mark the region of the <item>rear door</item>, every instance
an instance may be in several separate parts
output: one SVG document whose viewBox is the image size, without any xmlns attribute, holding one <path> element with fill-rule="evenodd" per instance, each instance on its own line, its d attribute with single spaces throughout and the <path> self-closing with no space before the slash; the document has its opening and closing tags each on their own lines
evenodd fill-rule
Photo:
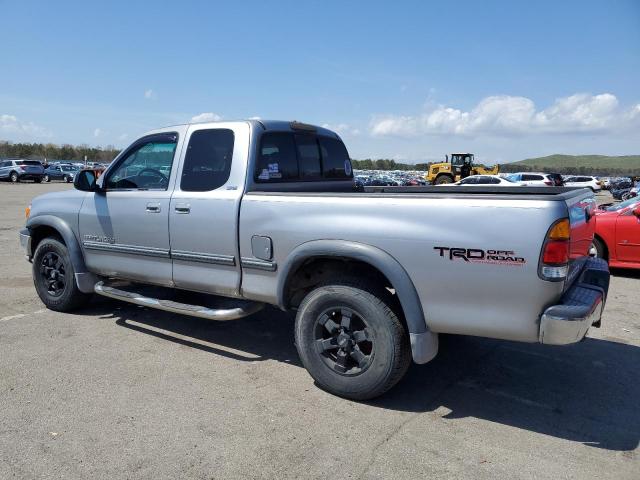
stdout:
<svg viewBox="0 0 640 480">
<path fill-rule="evenodd" d="M 633 208 L 629 208 L 628 210 L 618 216 L 616 222 L 616 253 L 619 260 L 627 262 L 640 262 L 640 218 L 633 215 Z"/>
<path fill-rule="evenodd" d="M 239 296 L 240 284 L 240 274 L 238 240 L 238 214 L 243 191 L 249 147 L 250 127 L 248 123 L 214 123 L 189 126 L 176 187 L 170 203 L 169 222 L 171 241 L 171 255 L 173 263 L 173 281 L 176 287 L 185 289 L 231 296 Z"/>
<path fill-rule="evenodd" d="M 176 171 L 174 158 L 178 156 L 182 133 L 187 127 L 177 127 L 174 131 L 146 136 L 135 142 L 117 159 L 115 164 L 99 181 L 105 190 L 87 194 L 80 211 L 79 227 L 86 263 L 90 270 L 106 276 L 112 276 L 167 286 L 171 286 L 172 276 L 168 223 L 170 198 L 175 180 Z"/>
</svg>

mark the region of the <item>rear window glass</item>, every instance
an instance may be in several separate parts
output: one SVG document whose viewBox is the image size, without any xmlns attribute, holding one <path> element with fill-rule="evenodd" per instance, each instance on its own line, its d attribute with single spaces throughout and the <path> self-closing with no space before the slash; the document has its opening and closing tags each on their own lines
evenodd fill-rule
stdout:
<svg viewBox="0 0 640 480">
<path fill-rule="evenodd" d="M 232 161 L 234 142 L 234 135 L 232 130 L 226 129 L 206 129 L 193 132 L 190 138 L 183 167 L 180 187 L 182 191 L 196 192 L 213 191 L 226 183 L 229 177 Z"/>
<path fill-rule="evenodd" d="M 337 139 L 311 134 L 297 134 L 282 132 L 264 133 L 259 148 L 255 174 L 255 181 L 273 183 L 287 181 L 304 181 L 324 179 L 349 179 L 353 178 L 352 168 L 347 151 L 343 143 Z"/>
<path fill-rule="evenodd" d="M 343 143 L 335 138 L 320 136 L 318 138 L 322 155 L 322 159 L 324 178 L 352 178 L 352 169 L 348 153 Z"/>
<path fill-rule="evenodd" d="M 301 179 L 305 180 L 314 179 L 319 179 L 321 175 L 320 153 L 318 143 L 316 137 L 312 135 L 295 135 L 299 166 Z"/>
<path fill-rule="evenodd" d="M 16 164 L 19 165 L 31 165 L 40 166 L 41 164 L 41 163 L 37 161 L 33 161 L 26 160 L 22 161 L 17 161 Z"/>
<path fill-rule="evenodd" d="M 536 175 L 524 174 L 526 175 L 522 175 L 522 180 L 525 181 L 543 180 L 543 177 L 540 175 Z"/>
<path fill-rule="evenodd" d="M 288 133 L 267 133 L 262 136 L 260 148 L 256 168 L 256 181 L 268 182 L 269 181 L 290 181 L 298 179 L 298 165 L 296 153 L 296 147 L 293 136 Z"/>
</svg>

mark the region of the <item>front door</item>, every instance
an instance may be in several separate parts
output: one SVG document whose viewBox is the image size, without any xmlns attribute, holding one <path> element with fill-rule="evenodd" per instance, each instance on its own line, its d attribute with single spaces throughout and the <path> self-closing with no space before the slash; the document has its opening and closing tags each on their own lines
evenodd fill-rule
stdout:
<svg viewBox="0 0 640 480">
<path fill-rule="evenodd" d="M 169 222 L 171 242 L 171 255 L 173 262 L 173 280 L 176 287 L 185 289 L 231 296 L 239 296 L 240 282 L 240 270 L 238 248 L 238 214 L 244 185 L 245 171 L 249 147 L 249 124 L 197 124 L 190 127 L 185 140 L 180 171 L 169 210 Z"/>
<path fill-rule="evenodd" d="M 616 251 L 618 259 L 625 262 L 640 262 L 640 218 L 633 214 L 633 209 L 629 209 L 617 217 L 616 224 Z"/>
<path fill-rule="evenodd" d="M 85 199 L 79 215 L 79 229 L 87 267 L 92 271 L 103 275 L 168 286 L 172 284 L 172 271 L 168 225 L 170 199 L 175 178 L 174 158 L 179 145 L 181 132 L 173 131 L 166 133 L 151 135 L 138 140 L 114 161 L 116 162 L 99 181 L 102 190 L 91 194 Z"/>
</svg>

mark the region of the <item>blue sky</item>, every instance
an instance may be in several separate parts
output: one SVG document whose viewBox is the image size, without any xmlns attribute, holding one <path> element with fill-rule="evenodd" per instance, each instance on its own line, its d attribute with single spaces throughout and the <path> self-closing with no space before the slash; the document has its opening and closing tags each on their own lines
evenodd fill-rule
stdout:
<svg viewBox="0 0 640 480">
<path fill-rule="evenodd" d="M 405 161 L 437 159 L 452 151 L 473 151 L 483 160 L 501 162 L 554 153 L 640 154 L 640 1 L 434 2 L 421 1 L 223 2 L 50 2 L 0 0 L 0 140 L 124 146 L 148 129 L 198 118 L 245 118 L 294 119 L 333 127 L 342 135 L 353 158 L 394 158 Z"/>
</svg>

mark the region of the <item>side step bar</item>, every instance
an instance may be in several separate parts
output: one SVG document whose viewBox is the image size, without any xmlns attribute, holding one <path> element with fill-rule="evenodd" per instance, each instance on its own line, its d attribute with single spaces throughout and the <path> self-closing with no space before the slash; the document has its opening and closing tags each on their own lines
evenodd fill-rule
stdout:
<svg viewBox="0 0 640 480">
<path fill-rule="evenodd" d="M 147 297 L 137 293 L 124 290 L 109 286 L 101 281 L 95 284 L 94 289 L 95 293 L 106 297 L 131 303 L 174 313 L 198 317 L 211 320 L 224 321 L 239 319 L 257 312 L 264 308 L 265 304 L 257 302 L 247 302 L 246 305 L 232 308 L 222 309 L 213 309 L 202 306 L 182 303 L 168 300 Z"/>
</svg>

